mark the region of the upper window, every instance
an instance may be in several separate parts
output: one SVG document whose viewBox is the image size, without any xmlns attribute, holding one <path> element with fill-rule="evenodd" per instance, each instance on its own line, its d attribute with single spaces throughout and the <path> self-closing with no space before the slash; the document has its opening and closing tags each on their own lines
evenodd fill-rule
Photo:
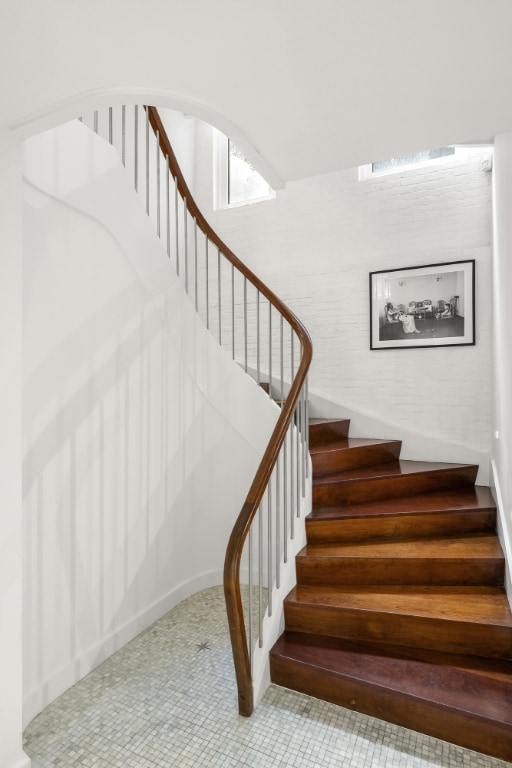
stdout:
<svg viewBox="0 0 512 768">
<path fill-rule="evenodd" d="M 217 131 L 216 152 L 217 179 L 216 202 L 216 208 L 236 207 L 269 199 L 275 197 L 275 192 L 259 173 L 246 159 L 237 147 L 221 133 Z"/>
<path fill-rule="evenodd" d="M 360 179 L 367 179 L 376 176 L 381 176 L 427 166 L 435 162 L 442 162 L 456 153 L 455 147 L 451 146 L 437 148 L 376 162 L 360 167 Z"/>
<path fill-rule="evenodd" d="M 407 167 L 414 167 L 427 162 L 455 154 L 455 147 L 443 147 L 429 150 L 386 160 L 372 163 L 372 174 L 383 173 L 390 173 L 395 170 L 400 170 Z"/>
<path fill-rule="evenodd" d="M 265 180 L 252 166 L 232 142 L 228 139 L 228 205 L 237 205 L 258 200 L 267 199 L 272 196 L 273 191 Z"/>
</svg>

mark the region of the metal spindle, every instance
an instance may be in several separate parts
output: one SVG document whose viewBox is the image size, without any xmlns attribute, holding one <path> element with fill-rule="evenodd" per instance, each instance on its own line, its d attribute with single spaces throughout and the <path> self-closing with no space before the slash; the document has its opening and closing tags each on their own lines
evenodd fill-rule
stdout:
<svg viewBox="0 0 512 768">
<path fill-rule="evenodd" d="M 248 567 L 249 571 L 248 578 L 248 587 L 249 591 L 248 602 L 248 613 L 249 611 L 248 622 L 249 648 L 250 663 L 251 671 L 253 664 L 253 596 L 252 592 L 253 584 L 252 561 L 252 527 L 251 525 L 248 535 Z"/>
<path fill-rule="evenodd" d="M 292 454 L 296 453 L 292 465 L 292 492 L 295 498 L 292 503 L 292 515 L 293 513 L 293 506 L 295 506 L 297 519 L 300 515 L 300 468 L 299 435 L 299 425 L 298 410 L 300 406 L 300 398 L 297 406 L 292 420 Z M 294 333 L 292 328 L 291 337 L 291 380 L 293 381 L 295 374 L 295 362 L 294 339 Z M 293 431 L 295 428 L 295 434 Z"/>
<path fill-rule="evenodd" d="M 205 300 L 206 298 L 206 324 L 208 330 L 209 328 L 209 264 L 208 251 L 209 243 L 207 234 L 205 234 L 205 263 L 206 293 Z"/>
<path fill-rule="evenodd" d="M 294 352 L 294 333 L 292 328 L 291 330 L 291 356 L 290 360 L 291 368 L 291 381 L 293 381 L 295 373 Z"/>
<path fill-rule="evenodd" d="M 183 200 L 184 236 L 184 250 L 185 272 L 185 290 L 188 295 L 188 213 L 187 200 L 184 196 Z"/>
<path fill-rule="evenodd" d="M 231 275 L 231 287 L 232 319 L 232 359 L 235 360 L 235 291 L 234 264 L 232 264 Z"/>
<path fill-rule="evenodd" d="M 258 593 L 258 625 L 259 647 L 262 648 L 263 644 L 263 516 L 262 503 L 260 502 L 258 513 L 258 534 Z"/>
<path fill-rule="evenodd" d="M 280 518 L 281 505 L 280 501 L 280 456 L 279 454 L 276 461 L 276 467 L 275 471 L 276 479 L 276 540 L 275 544 L 276 566 L 276 588 L 280 589 L 280 557 L 281 541 Z"/>
<path fill-rule="evenodd" d="M 281 407 L 283 407 L 284 401 L 284 349 L 283 320 L 283 316 L 281 313 L 280 318 L 280 393 Z"/>
<path fill-rule="evenodd" d="M 300 507 L 301 485 L 301 469 L 302 465 L 301 461 L 300 428 L 300 398 L 295 412 L 296 458 L 296 512 L 297 518 L 300 518 Z"/>
<path fill-rule="evenodd" d="M 138 191 L 138 105 L 135 105 L 134 112 L 134 182 L 135 190 Z"/>
<path fill-rule="evenodd" d="M 149 173 L 150 169 L 149 152 L 149 111 L 146 105 L 145 112 L 145 119 L 146 127 L 145 134 L 146 132 L 145 139 L 146 149 L 145 153 L 146 171 L 146 212 L 149 216 Z"/>
<path fill-rule="evenodd" d="M 123 104 L 121 114 L 121 149 L 122 163 L 124 167 L 126 164 L 126 106 Z"/>
<path fill-rule="evenodd" d="M 295 475 L 297 467 L 297 458 L 295 454 L 296 445 L 294 428 L 295 418 L 295 411 L 290 422 L 290 506 L 290 526 L 293 538 L 294 523 L 296 506 L 296 502 L 295 493 L 296 487 Z M 294 343 L 293 328 L 290 328 L 290 381 L 293 381 L 295 374 L 295 360 Z"/>
<path fill-rule="evenodd" d="M 197 234 L 198 230 L 197 219 L 198 218 L 194 217 L 194 279 L 195 305 L 196 313 L 198 310 L 198 247 Z"/>
<path fill-rule="evenodd" d="M 248 328 L 247 305 L 247 279 L 244 275 L 244 358 L 245 362 L 244 367 L 246 374 L 248 370 Z"/>
<path fill-rule="evenodd" d="M 218 284 L 218 325 L 219 345 L 222 346 L 222 318 L 221 295 L 221 252 L 219 247 L 217 250 L 217 268 L 218 276 L 217 274 Z"/>
<path fill-rule="evenodd" d="M 176 260 L 176 268 L 177 274 L 179 277 L 180 271 L 179 246 L 179 232 L 178 221 L 179 203 L 179 199 L 178 184 L 175 178 L 175 238 Z"/>
<path fill-rule="evenodd" d="M 269 301 L 269 397 L 272 398 L 272 305 Z"/>
<path fill-rule="evenodd" d="M 305 445 L 306 467 L 306 476 L 308 479 L 310 474 L 309 463 L 309 398 L 309 392 L 308 383 L 310 379 L 306 378 L 305 385 Z"/>
<path fill-rule="evenodd" d="M 166 248 L 168 257 L 170 258 L 170 177 L 169 158 L 167 154 L 166 156 L 166 202 L 165 206 L 166 216 Z"/>
<path fill-rule="evenodd" d="M 272 529 L 272 478 L 270 478 L 267 488 L 268 518 L 267 525 L 268 523 L 268 550 L 267 554 L 268 576 L 268 613 L 269 617 L 272 616 L 272 588 L 273 584 L 272 571 L 272 554 L 273 550 Z"/>
<path fill-rule="evenodd" d="M 256 305 L 256 332 L 257 336 L 256 341 L 256 360 L 257 380 L 258 385 L 261 381 L 260 362 L 260 292 L 257 288 Z"/>
<path fill-rule="evenodd" d="M 109 142 L 112 146 L 113 142 L 113 108 L 109 106 Z"/>
<path fill-rule="evenodd" d="M 156 131 L 156 165 L 157 187 L 157 232 L 159 238 L 160 236 L 160 217 L 161 213 L 160 210 L 160 134 L 158 128 Z"/>
<path fill-rule="evenodd" d="M 306 408 L 305 403 L 305 386 L 303 386 L 300 399 L 301 405 L 301 447 L 302 451 L 301 460 L 301 466 L 302 496 L 305 497 L 306 489 L 305 483 L 306 479 L 306 468 L 307 460 L 305 446 L 305 433 L 306 429 L 305 416 L 305 412 Z"/>
<path fill-rule="evenodd" d="M 296 509 L 296 497 L 295 499 L 296 483 L 295 477 L 297 464 L 296 462 L 294 433 L 293 429 L 294 417 L 292 417 L 290 428 L 290 502 L 291 507 L 290 510 L 291 529 L 293 532 L 294 522 L 294 517 Z"/>
<path fill-rule="evenodd" d="M 294 482 L 294 476 L 293 425 L 293 418 L 288 431 L 287 440 L 289 436 L 290 448 L 290 535 L 293 540 L 294 537 L 294 493 L 295 489 Z M 294 372 L 293 368 L 294 364 L 293 360 L 294 350 L 294 332 L 292 327 L 290 325 L 290 350 L 291 372 L 291 381 L 293 381 L 294 376 Z"/>
<path fill-rule="evenodd" d="M 288 437 L 288 432 L 287 432 L 284 439 L 283 448 L 283 522 L 284 562 L 288 563 L 288 528 L 287 507 L 288 495 L 287 491 L 288 483 L 288 463 L 287 459 Z M 293 530 L 290 535 L 293 539 Z"/>
<path fill-rule="evenodd" d="M 99 124 L 99 119 L 98 112 L 96 109 L 94 112 L 94 131 L 97 135 L 98 134 Z"/>
</svg>

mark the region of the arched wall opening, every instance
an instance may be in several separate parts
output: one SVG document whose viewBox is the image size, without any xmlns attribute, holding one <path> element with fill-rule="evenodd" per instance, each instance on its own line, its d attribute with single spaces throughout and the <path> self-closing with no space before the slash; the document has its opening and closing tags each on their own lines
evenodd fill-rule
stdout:
<svg viewBox="0 0 512 768">
<path fill-rule="evenodd" d="M 106 107 L 128 104 L 148 104 L 171 109 L 193 116 L 212 125 L 232 140 L 251 164 L 265 179 L 274 190 L 284 188 L 284 181 L 270 163 L 260 153 L 248 135 L 233 121 L 226 115 L 209 104 L 203 103 L 162 90 L 149 88 L 105 88 L 77 94 L 60 103 L 50 105 L 34 114 L 9 126 L 14 136 L 23 140 L 87 113 Z"/>
</svg>

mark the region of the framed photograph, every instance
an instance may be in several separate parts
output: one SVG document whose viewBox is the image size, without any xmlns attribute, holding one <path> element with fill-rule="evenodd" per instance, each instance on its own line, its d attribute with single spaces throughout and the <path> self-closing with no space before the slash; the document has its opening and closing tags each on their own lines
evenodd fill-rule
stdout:
<svg viewBox="0 0 512 768">
<path fill-rule="evenodd" d="M 415 267 L 385 270 L 370 273 L 370 349 L 387 349 L 475 345 L 475 260 L 469 260 Z"/>
</svg>

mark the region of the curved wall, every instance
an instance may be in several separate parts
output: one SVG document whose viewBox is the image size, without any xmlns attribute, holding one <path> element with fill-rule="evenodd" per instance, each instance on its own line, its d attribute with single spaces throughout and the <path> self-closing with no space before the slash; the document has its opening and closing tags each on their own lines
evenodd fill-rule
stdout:
<svg viewBox="0 0 512 768">
<path fill-rule="evenodd" d="M 218 346 L 196 316 L 113 149 L 77 121 L 32 138 L 25 144 L 24 241 L 24 722 L 28 722 L 45 705 L 173 605 L 197 589 L 220 582 L 226 541 L 274 424 L 278 409 Z"/>
</svg>

